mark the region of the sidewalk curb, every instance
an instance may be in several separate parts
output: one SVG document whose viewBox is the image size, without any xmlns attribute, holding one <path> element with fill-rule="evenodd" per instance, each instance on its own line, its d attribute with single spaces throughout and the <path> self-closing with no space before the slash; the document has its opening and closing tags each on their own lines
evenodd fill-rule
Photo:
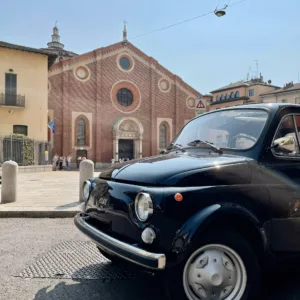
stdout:
<svg viewBox="0 0 300 300">
<path fill-rule="evenodd" d="M 21 211 L 0 211 L 0 218 L 73 218 L 76 214 L 80 212 L 80 210 L 64 211 L 55 210 L 51 211 L 39 211 L 33 210 L 23 211 L 19 210 Z"/>
</svg>

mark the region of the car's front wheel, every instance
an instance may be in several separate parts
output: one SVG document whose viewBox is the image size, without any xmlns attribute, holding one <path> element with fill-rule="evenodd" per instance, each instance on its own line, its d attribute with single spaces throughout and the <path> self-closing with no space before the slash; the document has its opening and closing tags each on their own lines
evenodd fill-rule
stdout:
<svg viewBox="0 0 300 300">
<path fill-rule="evenodd" d="M 170 299 L 207 300 L 241 300 L 256 299 L 257 294 L 260 284 L 260 270 L 257 258 L 247 241 L 240 235 L 233 231 L 225 231 L 221 230 L 218 232 L 210 232 L 203 236 L 199 242 L 192 250 L 185 261 L 175 270 L 171 270 L 167 276 L 167 291 Z"/>
</svg>

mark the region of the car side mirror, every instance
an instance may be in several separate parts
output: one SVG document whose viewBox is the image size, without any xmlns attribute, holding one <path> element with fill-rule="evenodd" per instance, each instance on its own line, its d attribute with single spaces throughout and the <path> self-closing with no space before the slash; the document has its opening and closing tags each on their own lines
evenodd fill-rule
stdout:
<svg viewBox="0 0 300 300">
<path fill-rule="evenodd" d="M 291 153 L 295 152 L 297 149 L 297 144 L 295 138 L 292 136 L 285 136 L 285 137 L 274 140 L 273 147 L 274 148 L 278 149 L 280 151 Z"/>
</svg>

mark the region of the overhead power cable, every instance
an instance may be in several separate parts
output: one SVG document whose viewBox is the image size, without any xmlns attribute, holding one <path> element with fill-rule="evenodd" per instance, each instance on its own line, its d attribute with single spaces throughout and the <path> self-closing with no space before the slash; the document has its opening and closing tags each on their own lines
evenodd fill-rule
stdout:
<svg viewBox="0 0 300 300">
<path fill-rule="evenodd" d="M 145 34 L 138 35 L 132 38 L 130 38 L 131 40 L 148 35 L 161 31 L 165 30 L 172 27 L 185 23 L 204 17 L 208 15 L 216 13 L 214 12 L 216 11 L 211 11 L 197 16 L 181 21 L 172 24 L 155 30 L 144 33 Z M 225 8 L 231 7 L 236 5 L 242 2 L 247 1 L 245 0 L 240 0 L 235 2 L 231 4 L 230 3 L 231 0 L 229 1 L 229 5 L 226 5 Z"/>
</svg>

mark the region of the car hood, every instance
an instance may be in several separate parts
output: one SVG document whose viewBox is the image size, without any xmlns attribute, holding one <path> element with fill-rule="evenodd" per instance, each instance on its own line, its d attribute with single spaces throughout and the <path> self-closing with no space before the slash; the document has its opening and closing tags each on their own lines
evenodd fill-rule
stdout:
<svg viewBox="0 0 300 300">
<path fill-rule="evenodd" d="M 246 163 L 250 160 L 249 158 L 232 155 L 222 155 L 209 153 L 192 154 L 188 153 L 176 154 L 168 154 L 147 158 L 129 161 L 121 164 L 117 164 L 107 169 L 100 174 L 100 178 L 108 180 L 113 180 L 123 182 L 134 183 L 144 185 L 151 185 L 160 186 L 169 185 L 170 178 L 186 172 L 195 171 L 209 168 L 218 169 L 219 174 L 223 170 L 219 170 L 222 166 Z"/>
</svg>

